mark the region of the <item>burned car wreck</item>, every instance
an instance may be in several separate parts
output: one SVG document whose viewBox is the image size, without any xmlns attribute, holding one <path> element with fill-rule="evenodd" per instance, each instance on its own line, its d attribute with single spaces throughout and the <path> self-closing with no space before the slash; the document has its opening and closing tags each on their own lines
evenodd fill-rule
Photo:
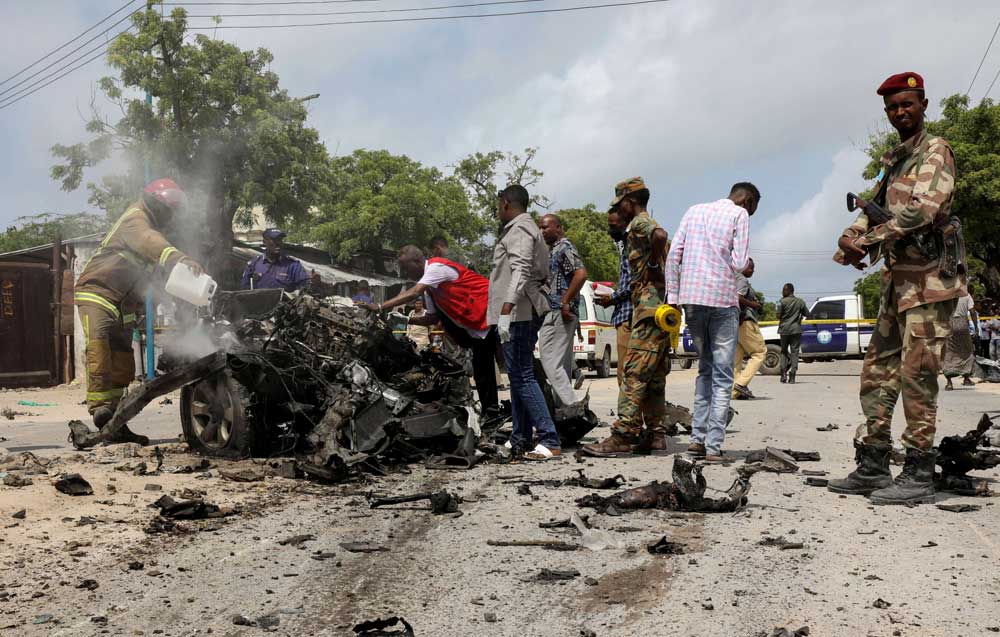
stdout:
<svg viewBox="0 0 1000 637">
<path fill-rule="evenodd" d="M 431 467 L 470 467 L 482 453 L 476 448 L 505 440 L 501 428 L 509 419 L 509 409 L 482 414 L 475 403 L 466 361 L 429 348 L 418 352 L 410 340 L 397 337 L 385 316 L 366 311 L 342 299 L 322 299 L 305 294 L 284 294 L 280 289 L 218 293 L 210 320 L 204 321 L 198 338 L 208 339 L 214 352 L 200 357 L 193 356 L 183 340 L 193 338 L 182 332 L 160 360 L 160 376 L 128 395 L 119 405 L 112 420 L 97 434 L 78 421 L 70 424 L 73 443 L 81 449 L 114 439 L 115 432 L 157 396 L 181 388 L 180 414 L 184 438 L 194 451 L 233 458 L 295 455 L 299 469 L 314 479 L 340 480 L 352 466 L 362 466 L 377 473 L 392 464 L 428 460 Z M 584 402 L 577 411 L 555 420 L 563 445 L 571 446 L 600 422 Z"/>
</svg>

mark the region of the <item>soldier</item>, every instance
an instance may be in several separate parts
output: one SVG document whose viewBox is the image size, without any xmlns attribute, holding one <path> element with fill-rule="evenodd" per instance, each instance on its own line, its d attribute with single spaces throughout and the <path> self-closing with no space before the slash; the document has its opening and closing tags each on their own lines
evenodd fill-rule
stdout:
<svg viewBox="0 0 1000 637">
<path fill-rule="evenodd" d="M 633 308 L 629 338 L 625 356 L 619 363 L 623 368 L 623 381 L 618 400 L 618 420 L 612 425 L 612 435 L 600 443 L 583 446 L 583 452 L 593 456 L 614 457 L 636 453 L 666 453 L 665 394 L 665 379 L 668 361 L 668 335 L 655 324 L 655 311 L 663 302 L 665 290 L 664 265 L 668 244 L 667 234 L 645 210 L 651 194 L 640 176 L 619 183 L 615 189 L 616 196 L 611 205 L 617 209 L 626 226 L 625 247 L 631 271 L 631 297 Z"/>
<path fill-rule="evenodd" d="M 866 354 L 861 377 L 860 399 L 866 422 L 855 441 L 858 468 L 843 480 L 830 480 L 829 489 L 835 493 L 867 494 L 875 504 L 907 504 L 933 501 L 934 489 L 936 405 L 942 351 L 950 332 L 949 321 L 959 297 L 967 295 L 964 263 L 960 262 L 960 229 L 950 212 L 955 179 L 954 157 L 948 142 L 923 130 L 927 104 L 922 77 L 911 72 L 891 76 L 879 88 L 890 123 L 898 132 L 902 143 L 884 155 L 874 203 L 883 205 L 894 218 L 873 228 L 864 212 L 841 235 L 835 261 L 858 268 L 867 250 L 873 261 L 884 257 L 880 310 L 875 331 Z M 891 421 L 900 390 L 907 424 L 901 440 L 906 450 L 904 469 L 893 481 L 890 473 Z"/>
</svg>

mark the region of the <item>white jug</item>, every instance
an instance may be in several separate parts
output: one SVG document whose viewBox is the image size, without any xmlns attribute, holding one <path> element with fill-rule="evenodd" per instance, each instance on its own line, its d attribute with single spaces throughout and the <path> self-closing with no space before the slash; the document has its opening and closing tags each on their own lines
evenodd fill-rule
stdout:
<svg viewBox="0 0 1000 637">
<path fill-rule="evenodd" d="M 204 306 L 209 304 L 217 288 L 216 282 L 206 273 L 195 276 L 192 270 L 185 263 L 178 263 L 174 267 L 165 285 L 166 292 L 184 301 L 197 306 Z"/>
</svg>

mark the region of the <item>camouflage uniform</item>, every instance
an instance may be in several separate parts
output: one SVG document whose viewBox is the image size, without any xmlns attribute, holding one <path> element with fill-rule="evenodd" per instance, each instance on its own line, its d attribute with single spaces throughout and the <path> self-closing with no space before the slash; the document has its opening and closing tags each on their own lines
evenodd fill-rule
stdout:
<svg viewBox="0 0 1000 637">
<path fill-rule="evenodd" d="M 634 308 L 631 321 L 631 330 L 624 360 L 619 363 L 623 369 L 623 379 L 618 400 L 618 420 L 612 427 L 614 432 L 633 439 L 641 434 L 644 420 L 648 430 L 656 434 L 665 433 L 667 429 L 665 421 L 665 379 L 668 361 L 668 334 L 655 325 L 654 317 L 656 309 L 663 303 L 664 291 L 661 259 L 658 284 L 646 282 L 652 250 L 652 235 L 660 226 L 644 211 L 636 216 L 627 227 L 625 245 L 631 270 L 631 298 Z"/>
<path fill-rule="evenodd" d="M 950 334 L 950 318 L 958 298 L 967 295 L 964 271 L 948 277 L 941 270 L 940 241 L 937 255 L 923 253 L 911 238 L 917 234 L 930 234 L 949 220 L 955 177 L 954 158 L 950 146 L 944 139 L 921 132 L 882 157 L 883 170 L 878 185 L 880 191 L 885 186 L 885 208 L 895 217 L 890 221 L 869 230 L 867 217 L 862 213 L 843 234 L 852 237 L 863 237 L 860 244 L 873 247 L 873 259 L 884 256 L 880 308 L 877 326 L 867 351 L 861 376 L 860 399 L 866 422 L 861 440 L 865 445 L 891 445 L 891 422 L 896 401 L 902 389 L 902 401 L 907 424 L 902 440 L 906 447 L 927 451 L 933 444 L 936 419 L 937 381 L 945 344 Z"/>
</svg>

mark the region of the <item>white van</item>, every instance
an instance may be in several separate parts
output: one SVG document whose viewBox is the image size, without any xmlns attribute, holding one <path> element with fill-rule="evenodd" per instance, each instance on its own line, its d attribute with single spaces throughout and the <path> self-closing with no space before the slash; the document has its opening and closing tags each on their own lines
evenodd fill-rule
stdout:
<svg viewBox="0 0 1000 637">
<path fill-rule="evenodd" d="M 617 341 L 616 329 L 611 325 L 613 306 L 605 308 L 595 303 L 592 281 L 587 280 L 584 285 L 581 294 L 579 314 L 581 339 L 579 333 L 574 340 L 574 357 L 578 367 L 594 370 L 601 379 L 611 375 L 611 368 L 618 364 Z"/>
</svg>

